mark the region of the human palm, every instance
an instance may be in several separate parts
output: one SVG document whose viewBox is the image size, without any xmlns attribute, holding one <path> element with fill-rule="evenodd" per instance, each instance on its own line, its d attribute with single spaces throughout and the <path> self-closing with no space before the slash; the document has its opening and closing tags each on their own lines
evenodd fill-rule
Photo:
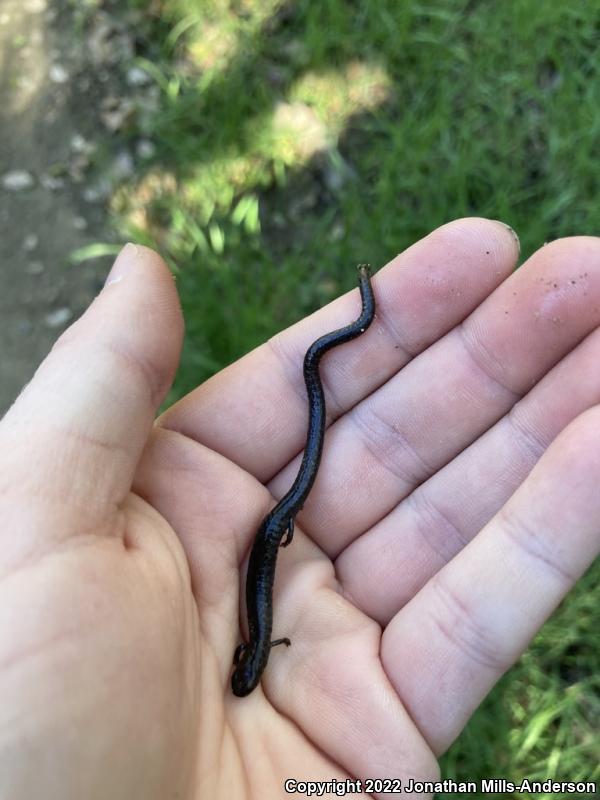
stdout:
<svg viewBox="0 0 600 800">
<path fill-rule="evenodd" d="M 0 586 L 0 795 L 12 798 L 119 798 L 284 797 L 284 780 L 393 778 L 435 780 L 438 757 L 459 733 L 469 716 L 599 551 L 599 398 L 600 242 L 588 237 L 560 241 L 541 250 L 511 276 L 519 250 L 512 234 L 500 223 L 471 219 L 445 225 L 401 255 L 374 277 L 378 317 L 364 336 L 329 353 L 322 366 L 330 420 L 320 472 L 307 504 L 298 516 L 293 546 L 280 551 L 274 597 L 274 637 L 290 636 L 291 648 L 274 648 L 260 687 L 243 700 L 230 693 L 231 658 L 239 640 L 240 598 L 247 554 L 260 519 L 293 482 L 307 426 L 301 367 L 303 352 L 316 337 L 355 318 L 360 304 L 356 290 L 275 338 L 189 394 L 153 424 L 154 412 L 172 381 L 181 342 L 180 313 L 172 280 L 159 258 L 144 248 L 126 247 L 104 292 L 60 341 L 0 426 L 2 468 Z"/>
</svg>

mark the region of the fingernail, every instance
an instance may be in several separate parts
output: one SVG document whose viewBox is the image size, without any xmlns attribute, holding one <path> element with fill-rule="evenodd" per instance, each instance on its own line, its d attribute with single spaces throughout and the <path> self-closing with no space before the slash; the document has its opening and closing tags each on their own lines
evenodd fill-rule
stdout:
<svg viewBox="0 0 600 800">
<path fill-rule="evenodd" d="M 137 249 L 135 245 L 131 243 L 127 243 L 122 249 L 118 255 L 107 277 L 104 285 L 106 287 L 123 279 L 128 271 L 132 261 L 135 256 Z"/>
</svg>

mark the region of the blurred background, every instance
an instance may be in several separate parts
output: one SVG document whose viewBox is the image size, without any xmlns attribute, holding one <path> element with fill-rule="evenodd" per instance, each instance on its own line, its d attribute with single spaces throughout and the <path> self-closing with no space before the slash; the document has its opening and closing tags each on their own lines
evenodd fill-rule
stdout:
<svg viewBox="0 0 600 800">
<path fill-rule="evenodd" d="M 354 264 L 366 260 L 378 267 L 439 224 L 467 214 L 503 219 L 520 233 L 523 260 L 545 242 L 564 235 L 600 232 L 599 185 L 600 127 L 600 6 L 595 2 L 520 0 L 324 0 L 0 0 L 0 412 L 7 408 L 63 328 L 83 311 L 100 287 L 112 256 L 127 239 L 157 247 L 176 274 L 188 328 L 181 368 L 168 403 L 268 337 L 355 284 Z M 579 780 L 600 780 L 600 568 L 593 569 L 487 701 L 443 760 L 444 776 L 470 781 L 485 777 Z"/>
</svg>

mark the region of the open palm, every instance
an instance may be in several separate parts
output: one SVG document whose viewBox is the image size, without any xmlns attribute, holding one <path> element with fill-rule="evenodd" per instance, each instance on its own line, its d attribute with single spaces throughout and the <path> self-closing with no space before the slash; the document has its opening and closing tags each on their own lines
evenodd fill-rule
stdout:
<svg viewBox="0 0 600 800">
<path fill-rule="evenodd" d="M 274 638 L 289 636 L 292 647 L 274 649 L 260 687 L 245 699 L 235 698 L 230 689 L 232 655 L 240 639 L 240 599 L 246 560 L 258 522 L 294 480 L 307 426 L 301 357 L 312 340 L 358 316 L 358 290 L 353 291 L 224 370 L 152 422 L 176 368 L 183 329 L 174 285 L 160 258 L 144 248 L 125 248 L 105 289 L 82 318 L 66 332 L 0 426 L 2 470 L 0 576 L 0 795 L 12 798 L 119 798 L 284 797 L 284 781 L 382 778 L 436 780 L 438 755 L 456 738 L 469 716 L 593 559 L 600 547 L 600 370 L 600 240 L 583 237 L 559 241 L 540 250 L 516 274 L 517 241 L 501 223 L 471 218 L 442 227 L 385 266 L 373 280 L 378 316 L 366 334 L 328 354 L 321 367 L 330 416 L 323 459 L 313 491 L 296 521 L 294 543 L 279 554 L 274 603 Z"/>
</svg>

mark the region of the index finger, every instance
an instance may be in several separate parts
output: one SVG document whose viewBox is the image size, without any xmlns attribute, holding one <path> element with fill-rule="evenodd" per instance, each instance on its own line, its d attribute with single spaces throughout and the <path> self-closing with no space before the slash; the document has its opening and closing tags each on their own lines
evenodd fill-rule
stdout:
<svg viewBox="0 0 600 800">
<path fill-rule="evenodd" d="M 443 225 L 399 255 L 372 278 L 376 302 L 376 318 L 368 331 L 352 342 L 329 353 L 320 367 L 330 423 L 390 378 L 412 358 L 459 323 L 491 293 L 514 268 L 519 252 L 517 235 L 504 223 L 478 218 L 465 218 Z M 302 370 L 304 352 L 316 338 L 356 319 L 360 309 L 359 293 L 356 288 L 281 333 L 205 382 L 166 412 L 159 424 L 196 440 L 229 458 L 265 483 L 303 448 L 306 435 L 307 412 Z"/>
</svg>

